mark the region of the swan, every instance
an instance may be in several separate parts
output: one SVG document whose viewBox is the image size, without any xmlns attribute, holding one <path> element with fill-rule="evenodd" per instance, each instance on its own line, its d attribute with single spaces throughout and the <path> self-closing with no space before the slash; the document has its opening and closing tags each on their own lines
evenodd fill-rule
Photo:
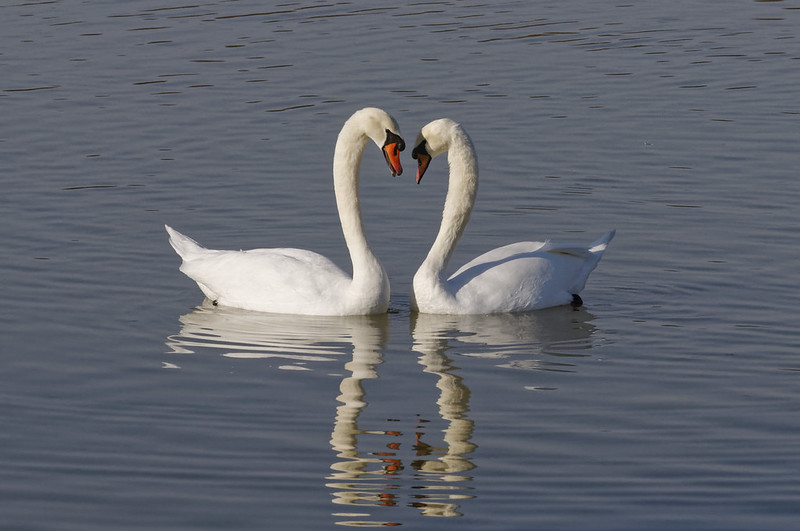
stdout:
<svg viewBox="0 0 800 531">
<path fill-rule="evenodd" d="M 413 278 L 411 302 L 412 310 L 424 313 L 443 314 L 485 314 L 528 311 L 569 304 L 580 306 L 582 302 L 579 294 L 614 234 L 612 230 L 588 246 L 542 242 L 519 242 L 494 249 L 470 261 L 448 277 L 445 272 L 454 250 L 468 223 L 478 188 L 478 170 L 477 157 L 470 137 L 459 124 L 449 119 L 439 119 L 424 125 L 418 136 L 411 155 L 418 163 L 416 182 L 420 182 L 432 159 L 448 151 L 449 183 L 439 232 L 429 252 Z"/>
<path fill-rule="evenodd" d="M 257 249 L 242 251 L 208 249 L 167 225 L 170 243 L 183 260 L 180 270 L 195 281 L 208 299 L 219 305 L 263 312 L 312 315 L 363 315 L 383 313 L 388 310 L 390 287 L 388 276 L 382 265 L 370 248 L 364 232 L 359 204 L 359 168 L 364 149 L 370 139 L 380 147 L 393 176 L 403 173 L 398 153 L 406 148 L 397 123 L 386 111 L 375 108 L 364 108 L 354 113 L 344 124 L 338 136 L 334 152 L 333 171 L 334 190 L 341 226 L 352 264 L 352 276 L 345 272 L 326 257 L 308 250 L 288 248 Z"/>
</svg>

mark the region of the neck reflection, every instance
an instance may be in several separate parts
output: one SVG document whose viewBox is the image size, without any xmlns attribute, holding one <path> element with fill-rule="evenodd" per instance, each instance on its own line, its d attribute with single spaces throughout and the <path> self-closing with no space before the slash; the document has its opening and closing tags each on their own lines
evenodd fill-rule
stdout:
<svg viewBox="0 0 800 531">
<path fill-rule="evenodd" d="M 402 493 L 408 489 L 412 492 L 405 504 L 419 509 L 424 516 L 454 517 L 461 515 L 459 502 L 473 497 L 467 484 L 474 478 L 464 473 L 475 468 L 469 457 L 477 446 L 471 442 L 474 424 L 468 417 L 470 391 L 446 354 L 447 341 L 426 336 L 426 331 L 415 331 L 412 319 L 413 351 L 419 353 L 419 364 L 423 366 L 423 372 L 436 375 L 439 392 L 437 403 L 439 415 L 445 424 L 443 444 L 434 443 L 427 426 L 439 425 L 415 414 L 410 426 L 401 419 L 411 415 L 401 411 L 397 419 L 386 419 L 391 424 L 380 430 L 367 430 L 359 426 L 359 417 L 368 405 L 363 380 L 379 378 L 377 368 L 383 361 L 382 355 L 368 345 L 354 344 L 353 359 L 344 366 L 349 374 L 341 381 L 335 420 L 330 443 L 338 458 L 331 466 L 328 486 L 333 490 L 333 504 L 356 507 L 360 511 L 336 512 L 335 516 L 357 519 L 336 522 L 341 525 L 361 526 L 370 525 L 400 525 L 396 522 L 366 520 L 372 516 L 364 509 L 401 505 Z"/>
</svg>

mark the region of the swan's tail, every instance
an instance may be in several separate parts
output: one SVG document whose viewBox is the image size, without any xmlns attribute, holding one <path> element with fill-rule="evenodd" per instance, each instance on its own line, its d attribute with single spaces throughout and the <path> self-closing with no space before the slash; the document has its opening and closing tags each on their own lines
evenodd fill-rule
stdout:
<svg viewBox="0 0 800 531">
<path fill-rule="evenodd" d="M 169 235 L 169 242 L 176 252 L 180 256 L 185 260 L 189 260 L 194 256 L 201 253 L 206 249 L 190 237 L 189 237 L 182 234 L 168 225 L 164 226 Z"/>
<path fill-rule="evenodd" d="M 592 253 L 602 253 L 606 248 L 608 244 L 613 238 L 615 235 L 616 230 L 612 230 L 607 233 L 594 242 L 589 246 L 589 251 Z"/>
<path fill-rule="evenodd" d="M 602 236 L 590 245 L 588 249 L 589 254 L 582 267 L 576 276 L 570 291 L 573 295 L 573 305 L 580 305 L 579 302 L 582 302 L 577 294 L 583 290 L 590 274 L 596 267 L 609 243 L 615 235 L 615 230 L 612 230 Z"/>
</svg>

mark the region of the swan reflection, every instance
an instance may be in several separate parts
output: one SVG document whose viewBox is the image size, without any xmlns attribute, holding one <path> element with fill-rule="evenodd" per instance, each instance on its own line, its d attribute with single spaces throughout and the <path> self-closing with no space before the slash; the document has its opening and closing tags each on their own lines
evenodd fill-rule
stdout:
<svg viewBox="0 0 800 531">
<path fill-rule="evenodd" d="M 420 354 L 418 359 L 423 371 L 437 376 L 436 386 L 440 392 L 437 402 L 440 417 L 446 422 L 443 439 L 446 446 L 440 448 L 424 447 L 417 452 L 421 457 L 411 465 L 421 473 L 438 474 L 441 481 L 452 483 L 471 481 L 472 477 L 464 474 L 475 467 L 469 456 L 478 446 L 471 441 L 475 422 L 468 418 L 470 390 L 458 373 L 460 369 L 453 365 L 453 360 L 445 354 L 450 347 L 447 342 L 430 336 L 429 331 L 416 325 L 426 317 L 412 313 L 411 320 L 411 331 L 414 343 L 411 349 Z M 452 492 L 452 490 L 467 488 L 451 486 L 451 492 L 436 493 L 432 492 L 420 494 L 416 506 L 423 509 L 423 514 L 430 516 L 460 516 L 456 500 L 473 497 L 469 495 Z"/>
<path fill-rule="evenodd" d="M 180 317 L 181 331 L 168 337 L 166 343 L 172 354 L 192 354 L 201 349 L 221 350 L 223 356 L 231 358 L 281 358 L 295 363 L 280 367 L 286 369 L 299 369 L 306 362 L 326 362 L 335 361 L 350 352 L 352 346 L 358 344 L 372 345 L 377 349 L 385 345 L 388 339 L 388 319 L 387 315 L 326 317 L 252 312 L 233 308 L 215 306 L 207 300 L 192 312 Z"/>
<path fill-rule="evenodd" d="M 592 338 L 595 330 L 592 313 L 563 306 L 534 312 L 481 315 L 455 315 L 411 314 L 411 325 L 416 351 L 423 352 L 457 348 L 459 355 L 501 360 L 500 367 L 572 372 L 574 365 L 570 359 L 588 356 L 594 342 Z"/>
<path fill-rule="evenodd" d="M 573 370 L 570 357 L 583 356 L 582 350 L 591 348 L 593 330 L 590 313 L 562 307 L 533 313 L 473 316 L 411 314 L 406 325 L 398 315 L 326 317 L 271 314 L 216 307 L 208 302 L 180 318 L 181 331 L 166 338 L 170 353 L 178 355 L 211 350 L 231 358 L 276 358 L 288 361 L 281 369 L 303 369 L 317 362 L 335 362 L 346 358 L 329 443 L 335 455 L 324 484 L 331 490 L 337 524 L 347 526 L 397 525 L 371 514 L 380 507 L 403 506 L 416 508 L 424 516 L 461 517 L 463 501 L 475 497 L 472 488 L 473 455 L 478 445 L 473 441 L 474 421 L 469 418 L 471 392 L 458 362 L 474 356 L 491 360 L 502 367 L 547 370 Z M 390 322 L 410 327 L 411 348 L 421 369 L 414 387 L 435 385 L 437 418 L 428 418 L 399 401 L 388 401 L 391 418 L 383 418 L 378 426 L 369 426 L 364 413 L 369 406 L 365 385 L 366 381 L 391 378 L 391 374 L 378 375 L 385 356 L 404 354 L 389 346 Z M 177 356 L 164 366 L 179 367 Z"/>
<path fill-rule="evenodd" d="M 453 373 L 458 370 L 444 354 L 444 349 L 413 348 L 422 355 L 418 359 L 425 372 L 438 376 L 436 386 L 441 393 L 437 402 L 440 417 L 446 424 L 443 446 L 426 442 L 426 425 L 430 420 L 417 417 L 411 433 L 405 434 L 400 424 L 396 429 L 366 430 L 359 427 L 358 417 L 367 405 L 363 380 L 378 378 L 377 368 L 383 357 L 368 345 L 354 345 L 353 360 L 344 366 L 350 373 L 342 381 L 331 443 L 338 460 L 332 464 L 329 487 L 333 489 L 334 503 L 355 506 L 393 506 L 399 503 L 397 492 L 402 484 L 410 481 L 413 494 L 408 505 L 420 509 L 423 515 L 444 517 L 461 516 L 457 501 L 473 497 L 467 484 L 473 478 L 465 473 L 475 467 L 468 457 L 477 446 L 471 442 L 474 422 L 467 418 L 470 391 L 459 376 Z M 337 522 L 341 525 L 363 526 L 393 523 L 359 520 Z M 404 460 L 401 446 L 409 441 L 413 456 Z M 338 516 L 370 516 L 365 514 L 337 513 Z M 398 411 L 398 417 L 407 416 L 409 412 Z M 377 439 L 378 451 L 366 451 L 374 448 Z"/>
</svg>

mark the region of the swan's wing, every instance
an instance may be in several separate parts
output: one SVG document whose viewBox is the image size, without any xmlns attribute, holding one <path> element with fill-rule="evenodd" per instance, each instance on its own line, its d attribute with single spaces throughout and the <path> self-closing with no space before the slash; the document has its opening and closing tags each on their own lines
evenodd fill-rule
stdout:
<svg viewBox="0 0 800 531">
<path fill-rule="evenodd" d="M 479 270 L 484 270 L 491 264 L 500 263 L 506 261 L 511 257 L 517 256 L 521 254 L 532 253 L 539 251 L 549 244 L 549 242 L 517 242 L 505 246 L 499 247 L 484 253 L 465 264 L 450 276 L 449 281 L 470 271 L 473 276 Z"/>
<path fill-rule="evenodd" d="M 254 310 L 284 313 L 297 313 L 296 308 L 308 310 L 309 306 L 328 300 L 335 300 L 337 291 L 344 290 L 351 279 L 346 273 L 324 256 L 307 250 L 275 248 L 243 251 L 230 251 L 208 250 L 184 262 L 180 268 L 186 275 L 195 280 L 208 298 L 221 304 Z"/>
<path fill-rule="evenodd" d="M 462 307 L 468 307 L 477 312 L 493 312 L 524 311 L 566 304 L 572 301 L 572 295 L 578 293 L 584 288 L 587 278 L 599 261 L 605 247 L 613 236 L 613 231 L 589 246 L 548 242 L 521 242 L 494 249 L 474 259 L 455 272 L 448 280 L 448 288 Z"/>
</svg>

